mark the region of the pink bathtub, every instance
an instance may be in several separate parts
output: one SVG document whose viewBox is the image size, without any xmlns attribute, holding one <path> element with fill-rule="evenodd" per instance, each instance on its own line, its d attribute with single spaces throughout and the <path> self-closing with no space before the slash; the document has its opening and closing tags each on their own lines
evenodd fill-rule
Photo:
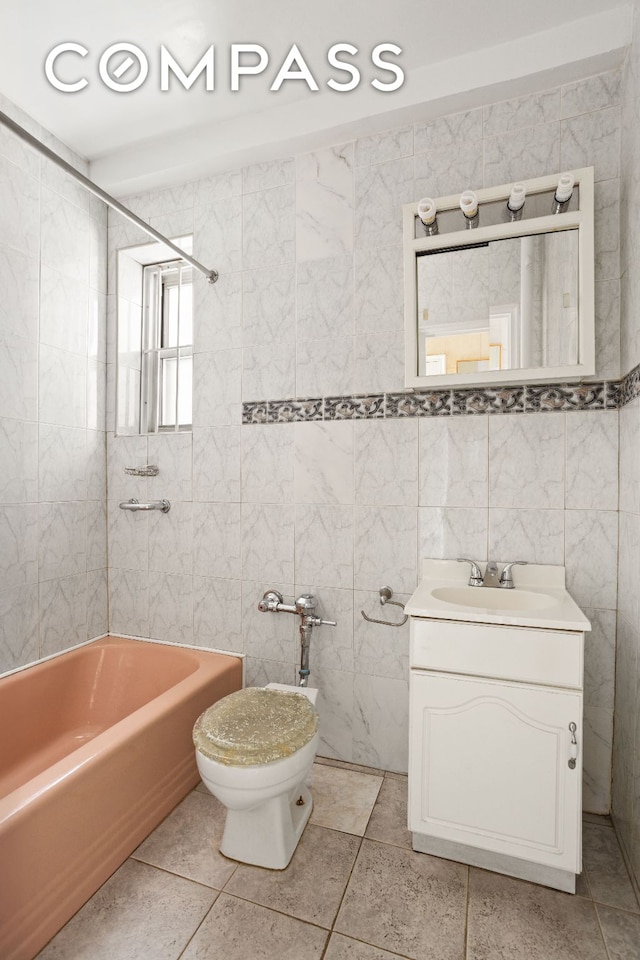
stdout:
<svg viewBox="0 0 640 960">
<path fill-rule="evenodd" d="M 190 733 L 195 719 L 209 705 L 242 686 L 242 661 L 232 656 L 110 636 L 0 679 L 0 957 L 4 960 L 30 960 L 199 780 Z"/>
</svg>

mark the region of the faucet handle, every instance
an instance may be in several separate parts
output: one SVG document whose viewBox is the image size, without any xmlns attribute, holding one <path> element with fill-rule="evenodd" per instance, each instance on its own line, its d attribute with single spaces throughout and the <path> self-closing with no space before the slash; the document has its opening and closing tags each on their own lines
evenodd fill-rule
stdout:
<svg viewBox="0 0 640 960">
<path fill-rule="evenodd" d="M 513 589 L 514 585 L 511 570 L 514 565 L 527 565 L 527 561 L 513 561 L 505 565 L 500 576 L 499 583 L 500 588 Z"/>
<path fill-rule="evenodd" d="M 456 558 L 458 562 L 466 562 L 471 565 L 470 576 L 468 583 L 469 586 L 482 586 L 483 582 L 483 575 L 478 565 L 474 560 L 467 558 Z"/>
</svg>

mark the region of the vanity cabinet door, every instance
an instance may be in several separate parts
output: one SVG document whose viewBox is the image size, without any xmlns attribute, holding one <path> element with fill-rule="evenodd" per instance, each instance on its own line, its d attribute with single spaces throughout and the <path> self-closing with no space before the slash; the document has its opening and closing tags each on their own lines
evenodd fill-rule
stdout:
<svg viewBox="0 0 640 960">
<path fill-rule="evenodd" d="M 548 688 L 412 671 L 410 724 L 409 827 L 414 832 L 572 871 L 580 872 L 581 788 L 581 759 L 582 702 L 580 694 Z M 573 768 L 568 765 L 572 752 L 570 725 L 575 723 L 578 757 Z"/>
</svg>

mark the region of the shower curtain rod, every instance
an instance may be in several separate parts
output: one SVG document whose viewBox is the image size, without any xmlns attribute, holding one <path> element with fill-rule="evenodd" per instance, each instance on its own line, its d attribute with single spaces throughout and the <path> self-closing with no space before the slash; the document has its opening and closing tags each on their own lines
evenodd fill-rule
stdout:
<svg viewBox="0 0 640 960">
<path fill-rule="evenodd" d="M 211 284 L 216 282 L 218 278 L 218 272 L 213 269 L 209 270 L 197 260 L 140 218 L 96 184 L 77 170 L 70 164 L 32 135 L 3 112 L 0 110 L 0 122 L 10 129 L 15 135 L 59 167 L 91 193 L 147 233 L 151 237 L 167 246 L 195 269 L 202 273 Z"/>
</svg>

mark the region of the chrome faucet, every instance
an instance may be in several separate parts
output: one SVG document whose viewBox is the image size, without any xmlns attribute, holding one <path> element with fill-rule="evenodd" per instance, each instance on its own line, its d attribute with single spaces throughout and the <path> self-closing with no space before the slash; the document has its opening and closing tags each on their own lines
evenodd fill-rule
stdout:
<svg viewBox="0 0 640 960">
<path fill-rule="evenodd" d="M 515 561 L 506 564 L 500 574 L 498 574 L 498 564 L 494 561 L 489 561 L 486 565 L 484 575 L 476 562 L 467 558 L 457 558 L 457 562 L 466 562 L 471 565 L 470 576 L 468 583 L 469 586 L 486 587 L 495 587 L 509 589 L 513 589 L 514 585 L 511 570 L 514 565 L 526 565 L 527 561 Z"/>
<path fill-rule="evenodd" d="M 283 612 L 297 614 L 301 617 L 300 626 L 301 656 L 301 664 L 298 672 L 300 677 L 299 686 L 304 687 L 308 685 L 309 669 L 309 650 L 312 630 L 314 626 L 327 625 L 337 626 L 337 622 L 323 619 L 315 615 L 316 605 L 316 598 L 309 594 L 302 594 L 296 599 L 294 604 L 285 604 L 282 594 L 277 591 L 273 590 L 264 593 L 263 597 L 258 604 L 258 609 L 262 612 Z"/>
</svg>

